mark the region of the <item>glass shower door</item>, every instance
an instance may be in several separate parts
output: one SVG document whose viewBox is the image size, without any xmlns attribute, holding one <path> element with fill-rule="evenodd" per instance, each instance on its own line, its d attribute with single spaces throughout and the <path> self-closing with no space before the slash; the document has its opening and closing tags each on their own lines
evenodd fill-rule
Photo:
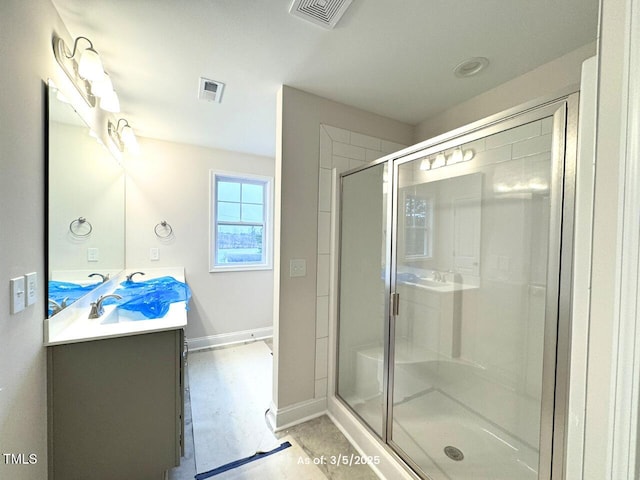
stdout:
<svg viewBox="0 0 640 480">
<path fill-rule="evenodd" d="M 396 163 L 395 291 L 401 299 L 392 334 L 392 402 L 389 441 L 413 467 L 435 480 L 505 479 L 538 480 L 543 410 L 543 358 L 545 354 L 545 330 L 555 328 L 554 307 L 547 311 L 547 283 L 553 207 L 559 192 L 554 176 L 553 115 L 491 134 L 464 144 L 451 143 L 410 161 Z"/>
<path fill-rule="evenodd" d="M 386 330 L 388 326 L 387 303 L 389 285 L 387 231 L 387 210 L 390 196 L 387 192 L 387 175 L 388 163 L 371 166 L 343 176 L 341 185 L 340 268 L 339 319 L 338 344 L 337 395 L 347 403 L 376 434 L 382 437 L 386 405 L 383 394 L 386 381 Z"/>
</svg>

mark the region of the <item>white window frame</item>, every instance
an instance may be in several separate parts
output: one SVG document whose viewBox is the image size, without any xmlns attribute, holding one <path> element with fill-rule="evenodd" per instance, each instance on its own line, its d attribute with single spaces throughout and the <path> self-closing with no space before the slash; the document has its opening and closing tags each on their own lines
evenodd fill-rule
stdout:
<svg viewBox="0 0 640 480">
<path fill-rule="evenodd" d="M 273 255 L 272 251 L 273 239 L 273 224 L 272 220 L 273 202 L 273 177 L 244 173 L 233 172 L 217 170 L 210 170 L 210 195 L 209 199 L 210 213 L 210 226 L 209 230 L 210 234 L 209 245 L 209 273 L 221 272 L 244 271 L 272 270 L 273 266 Z M 216 265 L 216 238 L 218 222 L 217 219 L 217 194 L 216 187 L 218 178 L 227 178 L 239 181 L 243 180 L 264 183 L 265 193 L 263 233 L 263 261 L 259 263 L 223 265 Z"/>
</svg>

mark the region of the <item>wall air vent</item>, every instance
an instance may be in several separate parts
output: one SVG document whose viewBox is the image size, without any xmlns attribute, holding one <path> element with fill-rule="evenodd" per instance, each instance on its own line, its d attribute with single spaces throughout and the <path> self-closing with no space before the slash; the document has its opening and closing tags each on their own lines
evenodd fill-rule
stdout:
<svg viewBox="0 0 640 480">
<path fill-rule="evenodd" d="M 208 79 L 201 77 L 199 83 L 198 98 L 202 100 L 220 103 L 221 101 L 223 91 L 225 84 L 220 82 Z"/>
<path fill-rule="evenodd" d="M 293 15 L 301 18 L 328 29 L 333 29 L 350 5 L 353 0 L 294 0 L 291 5 L 289 12 Z"/>
</svg>

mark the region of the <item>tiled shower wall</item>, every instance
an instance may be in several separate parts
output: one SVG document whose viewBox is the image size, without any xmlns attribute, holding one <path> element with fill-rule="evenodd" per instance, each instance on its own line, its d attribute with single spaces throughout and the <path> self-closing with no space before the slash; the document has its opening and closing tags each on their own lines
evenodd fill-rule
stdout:
<svg viewBox="0 0 640 480">
<path fill-rule="evenodd" d="M 331 233 L 332 185 L 332 169 L 336 169 L 338 173 L 361 166 L 405 147 L 404 145 L 328 125 L 320 125 L 320 133 L 318 208 L 317 276 L 316 329 L 315 392 L 315 398 L 325 397 L 327 393 L 328 372 L 329 312 L 331 251 L 330 244 Z"/>
</svg>

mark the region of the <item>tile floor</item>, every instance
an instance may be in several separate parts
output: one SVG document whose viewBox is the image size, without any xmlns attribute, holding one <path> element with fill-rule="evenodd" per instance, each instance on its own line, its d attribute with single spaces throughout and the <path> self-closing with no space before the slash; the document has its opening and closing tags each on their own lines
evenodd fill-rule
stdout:
<svg viewBox="0 0 640 480">
<path fill-rule="evenodd" d="M 288 435 L 298 444 L 310 460 L 323 458 L 327 459 L 341 455 L 358 455 L 355 449 L 327 416 L 322 416 L 278 433 L 278 438 L 282 438 Z M 181 460 L 181 465 L 171 470 L 168 476 L 168 480 L 192 480 L 197 473 L 195 463 L 193 430 L 189 389 L 188 366 L 185 375 L 185 455 Z M 336 465 L 328 461 L 323 465 L 317 465 L 327 479 L 338 480 L 374 480 L 378 478 L 372 470 L 366 465 Z M 273 343 L 268 339 L 265 343 L 271 348 Z M 281 480 L 274 478 L 261 478 L 259 480 Z M 197 351 L 190 355 L 198 355 Z"/>
<path fill-rule="evenodd" d="M 342 433 L 334 424 L 328 416 L 324 415 L 275 434 L 280 438 L 288 435 L 294 439 L 312 462 L 316 459 L 329 459 L 318 466 L 328 480 L 373 480 L 378 478 L 368 465 L 343 465 L 333 459 L 348 458 L 352 455 L 359 456 L 359 454 Z"/>
</svg>

